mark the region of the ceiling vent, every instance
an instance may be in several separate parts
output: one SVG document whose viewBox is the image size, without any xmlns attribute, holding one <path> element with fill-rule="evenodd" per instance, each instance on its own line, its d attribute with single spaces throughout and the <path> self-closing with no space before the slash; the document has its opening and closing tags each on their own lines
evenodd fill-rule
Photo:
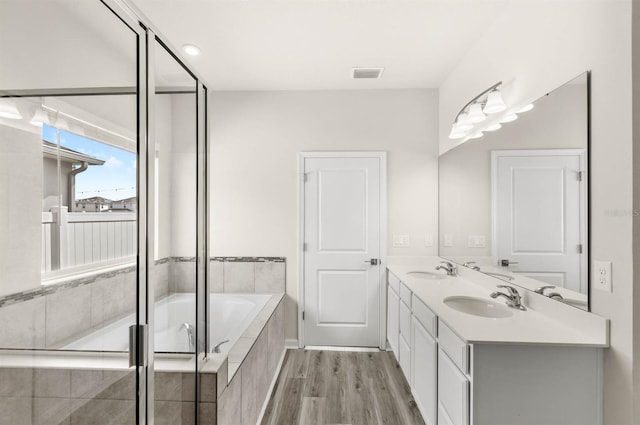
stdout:
<svg viewBox="0 0 640 425">
<path fill-rule="evenodd" d="M 357 79 L 377 79 L 381 78 L 384 68 L 353 68 L 352 73 L 352 78 Z"/>
</svg>

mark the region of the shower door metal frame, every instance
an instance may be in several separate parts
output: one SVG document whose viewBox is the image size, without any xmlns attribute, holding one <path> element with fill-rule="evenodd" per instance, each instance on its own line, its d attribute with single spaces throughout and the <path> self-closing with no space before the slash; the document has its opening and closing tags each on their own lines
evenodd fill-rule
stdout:
<svg viewBox="0 0 640 425">
<path fill-rule="evenodd" d="M 208 162 L 208 130 L 207 115 L 208 93 L 205 81 L 190 68 L 178 49 L 173 46 L 138 8 L 126 0 L 99 0 L 138 35 L 137 67 L 138 135 L 138 213 L 137 298 L 138 302 L 137 323 L 148 326 L 148 340 L 146 344 L 137 344 L 138 349 L 145 349 L 145 353 L 136 353 L 138 358 L 146 358 L 145 363 L 136 365 L 137 385 L 137 423 L 151 425 L 155 423 L 154 412 L 154 310 L 155 296 L 153 283 L 149 279 L 148 272 L 154 264 L 154 252 L 155 230 L 148 217 L 155 212 L 155 191 L 148 184 L 153 178 L 155 167 L 155 75 L 154 64 L 156 40 L 163 45 L 196 81 L 197 123 L 197 171 L 196 272 L 196 330 L 197 336 L 195 394 L 198 402 L 200 393 L 198 372 L 206 360 L 208 348 L 207 332 L 208 302 L 208 274 L 209 258 L 208 247 L 209 235 L 208 216 L 209 204 L 208 181 L 209 177 Z M 199 410 L 196 402 L 194 414 L 199 423 Z"/>
</svg>

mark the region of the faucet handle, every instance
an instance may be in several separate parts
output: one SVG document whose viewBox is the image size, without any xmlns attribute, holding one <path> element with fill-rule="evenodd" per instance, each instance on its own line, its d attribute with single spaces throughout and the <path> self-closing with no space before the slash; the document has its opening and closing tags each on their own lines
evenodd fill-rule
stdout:
<svg viewBox="0 0 640 425">
<path fill-rule="evenodd" d="M 503 288 L 507 290 L 511 296 L 516 297 L 520 297 L 520 295 L 516 288 L 513 287 L 509 285 L 497 285 L 497 288 Z"/>
<path fill-rule="evenodd" d="M 544 295 L 544 290 L 547 289 L 555 289 L 555 286 L 551 285 L 547 285 L 539 287 L 538 288 L 534 290 L 534 292 L 540 294 Z"/>
</svg>

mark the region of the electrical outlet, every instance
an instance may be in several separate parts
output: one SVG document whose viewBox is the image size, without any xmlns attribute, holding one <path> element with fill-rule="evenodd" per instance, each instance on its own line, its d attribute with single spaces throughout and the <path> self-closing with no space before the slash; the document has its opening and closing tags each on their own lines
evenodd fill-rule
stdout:
<svg viewBox="0 0 640 425">
<path fill-rule="evenodd" d="M 426 234 L 425 237 L 425 247 L 433 247 L 434 242 L 432 234 Z"/>
<path fill-rule="evenodd" d="M 608 292 L 612 292 L 612 263 L 605 261 L 594 261 L 594 276 L 595 288 L 602 291 Z"/>
<path fill-rule="evenodd" d="M 392 243 L 393 247 L 409 247 L 410 245 L 410 239 L 408 235 L 393 235 L 393 238 Z"/>
</svg>

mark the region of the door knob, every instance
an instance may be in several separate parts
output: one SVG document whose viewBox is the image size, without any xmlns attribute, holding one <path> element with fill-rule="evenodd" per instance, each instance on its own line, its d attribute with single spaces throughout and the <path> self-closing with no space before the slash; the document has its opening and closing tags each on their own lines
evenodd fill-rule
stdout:
<svg viewBox="0 0 640 425">
<path fill-rule="evenodd" d="M 380 261 L 381 260 L 377 259 L 373 258 L 375 259 L 365 260 L 364 263 L 367 263 L 371 265 L 378 265 Z"/>
<path fill-rule="evenodd" d="M 501 259 L 500 261 L 500 265 L 503 267 L 507 267 L 510 265 L 515 264 L 519 264 L 518 262 L 514 262 L 507 259 Z"/>
</svg>

